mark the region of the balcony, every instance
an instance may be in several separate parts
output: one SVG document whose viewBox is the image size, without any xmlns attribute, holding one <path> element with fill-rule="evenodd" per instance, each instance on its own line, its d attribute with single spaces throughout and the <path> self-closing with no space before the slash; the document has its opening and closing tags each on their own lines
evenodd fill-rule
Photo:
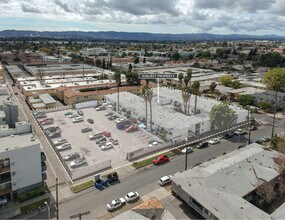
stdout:
<svg viewBox="0 0 285 220">
<path fill-rule="evenodd" d="M 41 172 L 46 171 L 47 168 L 45 162 L 43 162 L 41 164 L 42 170 L 43 171 Z"/>
<path fill-rule="evenodd" d="M 45 162 L 46 160 L 46 156 L 44 152 L 41 152 L 41 162 Z"/>
<path fill-rule="evenodd" d="M 1 178 L 0 181 L 0 185 L 6 183 L 11 182 L 11 177 L 7 177 L 5 178 Z"/>
<path fill-rule="evenodd" d="M 8 167 L 0 167 L 0 174 L 10 172 L 10 166 Z"/>
<path fill-rule="evenodd" d="M 0 190 L 0 196 L 4 195 L 8 193 L 12 192 L 12 188 L 6 188 L 8 189 Z"/>
</svg>

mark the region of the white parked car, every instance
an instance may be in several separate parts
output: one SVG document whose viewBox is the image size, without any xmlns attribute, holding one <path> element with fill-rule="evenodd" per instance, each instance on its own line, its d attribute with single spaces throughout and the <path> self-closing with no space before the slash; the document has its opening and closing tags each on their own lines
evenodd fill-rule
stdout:
<svg viewBox="0 0 285 220">
<path fill-rule="evenodd" d="M 82 122 L 83 120 L 83 118 L 81 117 L 76 117 L 78 118 L 74 118 L 72 121 L 73 123 Z"/>
<path fill-rule="evenodd" d="M 213 144 L 212 145 L 220 143 L 219 139 L 218 138 L 214 138 L 210 140 L 209 143 L 209 144 Z"/>
<path fill-rule="evenodd" d="M 64 157 L 64 159 L 65 161 L 69 161 L 77 159 L 80 157 L 79 153 L 74 152 L 72 153 L 71 153 Z"/>
<path fill-rule="evenodd" d="M 108 203 L 106 207 L 108 211 L 112 211 L 117 209 L 121 207 L 126 204 L 126 201 L 122 198 L 117 199 L 113 200 L 109 203 Z"/>
<path fill-rule="evenodd" d="M 110 149 L 113 147 L 112 143 L 109 142 L 101 146 L 101 150 L 104 150 L 102 151 Z"/>
<path fill-rule="evenodd" d="M 125 197 L 126 202 L 133 202 L 138 200 L 139 198 L 139 196 L 138 192 L 129 192 Z"/>
<path fill-rule="evenodd" d="M 78 114 L 74 113 L 68 116 L 70 118 L 74 118 L 78 117 Z"/>
<path fill-rule="evenodd" d="M 86 161 L 85 156 L 80 157 L 82 158 L 77 159 L 74 161 L 70 163 L 70 167 L 73 168 L 79 167 L 80 166 L 88 162 Z"/>
<path fill-rule="evenodd" d="M 159 144 L 158 143 L 157 141 L 155 141 L 151 142 L 149 145 L 148 143 L 148 147 L 153 147 Z"/>
<path fill-rule="evenodd" d="M 159 184 L 162 186 L 166 185 L 172 182 L 171 181 L 172 176 L 170 175 L 166 175 L 168 176 L 165 176 L 161 178 L 160 177 Z"/>
<path fill-rule="evenodd" d="M 183 149 L 182 148 L 181 153 L 183 153 L 184 154 L 193 152 L 193 148 L 191 147 L 187 147 Z"/>
<path fill-rule="evenodd" d="M 71 144 L 69 143 L 65 143 L 63 144 L 58 146 L 55 148 L 59 151 L 69 149 L 71 148 Z"/>
<path fill-rule="evenodd" d="M 236 129 L 238 130 L 234 131 L 234 134 L 239 135 L 245 134 L 246 133 L 245 130 L 241 129 Z"/>
<path fill-rule="evenodd" d="M 65 138 L 60 138 L 54 142 L 54 144 L 55 146 L 60 145 L 66 143 L 67 143 L 67 139 Z"/>
</svg>

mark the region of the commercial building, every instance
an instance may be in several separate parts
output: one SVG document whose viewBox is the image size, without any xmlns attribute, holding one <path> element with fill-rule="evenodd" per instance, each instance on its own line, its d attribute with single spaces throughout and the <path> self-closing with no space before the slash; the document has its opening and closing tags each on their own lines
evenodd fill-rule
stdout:
<svg viewBox="0 0 285 220">
<path fill-rule="evenodd" d="M 186 76 L 188 70 L 191 69 L 192 71 L 192 77 L 191 82 L 198 81 L 211 81 L 209 80 L 217 81 L 223 76 L 227 74 L 226 72 L 216 72 L 212 70 L 208 69 L 202 69 L 185 66 L 181 67 L 175 67 L 177 66 L 173 67 L 165 67 L 163 68 L 159 67 L 153 68 L 149 68 L 145 70 L 140 71 L 140 73 L 153 74 L 177 74 L 177 76 L 181 73 Z M 168 86 L 175 86 L 179 85 L 179 81 L 177 77 L 173 79 L 160 79 L 160 82 Z"/>
<path fill-rule="evenodd" d="M 57 107 L 57 102 L 53 97 L 46 93 L 44 94 L 36 94 L 32 96 L 29 96 L 27 100 L 28 102 L 28 103 L 32 109 L 41 109 L 52 108 Z"/>
<path fill-rule="evenodd" d="M 81 55 L 86 56 L 104 56 L 108 55 L 108 51 L 106 49 L 102 48 L 87 48 L 80 51 L 80 53 Z"/>
<path fill-rule="evenodd" d="M 43 55 L 43 61 L 49 62 L 60 63 L 67 62 L 71 62 L 72 60 L 72 58 L 67 56 L 60 56 L 54 57 L 56 56 L 51 56 Z"/>
<path fill-rule="evenodd" d="M 273 158 L 278 157 L 278 152 L 266 149 L 255 143 L 245 147 L 193 168 L 172 177 L 172 193 L 183 200 L 200 215 L 207 219 L 280 219 L 275 217 L 280 215 L 281 211 L 277 210 L 270 215 L 259 208 L 259 206 L 264 200 L 257 192 L 258 187 L 265 183 L 269 183 L 272 187 L 276 187 L 279 175 L 278 170 Z"/>
<path fill-rule="evenodd" d="M 3 137 L 0 138 L 1 143 L 0 148 L 0 197 L 6 197 L 12 200 L 16 198 L 21 193 L 38 186 L 42 184 L 42 170 L 41 149 L 39 140 L 33 137 L 31 133 L 25 133 L 21 134 L 15 134 Z"/>
<path fill-rule="evenodd" d="M 152 108 L 152 122 L 154 131 L 162 137 L 175 143 L 185 140 L 185 138 L 190 138 L 210 131 L 214 129 L 209 116 L 212 106 L 221 103 L 215 100 L 199 97 L 197 97 L 197 110 L 195 115 L 194 112 L 194 107 L 195 99 L 194 95 L 191 95 L 190 100 L 190 115 L 184 114 L 185 110 L 184 108 L 182 95 L 181 91 L 162 87 L 159 92 L 159 101 L 158 98 L 157 89 L 153 89 Z M 125 110 L 125 111 L 129 116 L 145 123 L 146 121 L 146 107 L 144 98 L 127 92 L 120 92 L 120 108 Z M 232 106 L 229 107 L 236 112 L 236 116 L 232 123 L 233 126 L 247 121 L 247 116 L 248 114 L 246 110 Z M 105 99 L 108 102 L 117 105 L 117 94 L 106 95 Z M 148 112 L 148 119 L 147 124 L 150 125 L 150 115 Z"/>
<path fill-rule="evenodd" d="M 7 72 L 11 77 L 14 83 L 17 79 L 17 78 L 30 76 L 22 70 L 16 65 L 6 65 L 5 68 Z"/>
</svg>

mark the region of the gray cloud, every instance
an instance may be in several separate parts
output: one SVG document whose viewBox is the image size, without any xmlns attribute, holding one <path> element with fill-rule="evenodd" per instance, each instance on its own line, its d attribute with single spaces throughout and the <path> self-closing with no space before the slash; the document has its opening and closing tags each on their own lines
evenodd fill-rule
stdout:
<svg viewBox="0 0 285 220">
<path fill-rule="evenodd" d="M 41 13 L 40 9 L 37 7 L 37 6 L 26 3 L 22 3 L 21 6 L 22 11 L 25 12 L 37 13 Z"/>
<path fill-rule="evenodd" d="M 60 6 L 65 12 L 72 12 L 72 9 L 70 8 L 68 3 L 64 1 L 60 0 L 56 0 L 54 1 L 56 5 Z"/>
</svg>

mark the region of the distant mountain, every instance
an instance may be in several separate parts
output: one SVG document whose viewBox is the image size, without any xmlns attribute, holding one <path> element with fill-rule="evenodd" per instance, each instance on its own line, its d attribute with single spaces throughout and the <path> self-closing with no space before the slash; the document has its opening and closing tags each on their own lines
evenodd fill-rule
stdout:
<svg viewBox="0 0 285 220">
<path fill-rule="evenodd" d="M 160 34 L 137 32 L 115 32 L 111 31 L 97 32 L 69 31 L 64 31 L 54 32 L 46 31 L 40 32 L 36 31 L 8 30 L 0 31 L 0 37 L 3 38 L 13 39 L 14 38 L 41 38 L 58 39 L 67 40 L 71 39 L 76 40 L 116 40 L 139 41 L 219 41 L 242 40 L 285 40 L 285 36 L 269 35 L 265 35 L 261 36 L 257 35 L 241 35 L 237 34 L 225 35 L 210 34 L 204 33 L 182 34 Z"/>
</svg>

